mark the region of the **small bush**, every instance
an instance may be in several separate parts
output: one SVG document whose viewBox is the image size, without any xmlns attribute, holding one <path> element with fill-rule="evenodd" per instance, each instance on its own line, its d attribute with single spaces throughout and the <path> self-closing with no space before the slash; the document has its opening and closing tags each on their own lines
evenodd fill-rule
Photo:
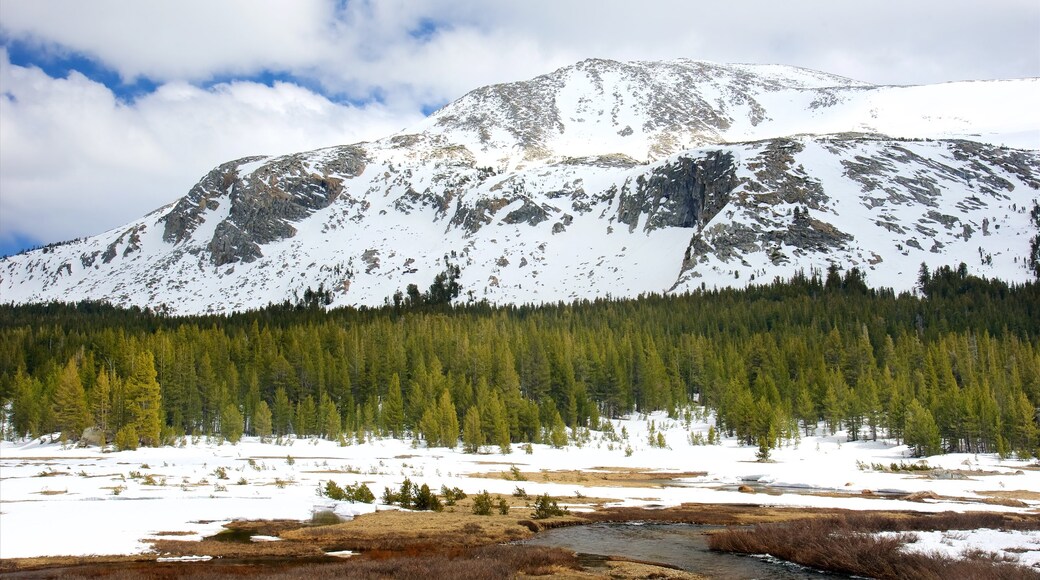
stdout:
<svg viewBox="0 0 1040 580">
<path fill-rule="evenodd" d="M 551 517 L 568 515 L 569 511 L 558 506 L 557 502 L 546 493 L 538 497 L 535 504 L 533 519 L 545 519 Z"/>
<path fill-rule="evenodd" d="M 418 485 L 405 478 L 398 492 L 392 491 L 389 487 L 385 488 L 382 498 L 382 502 L 387 505 L 396 504 L 406 509 L 413 509 L 427 511 L 440 511 L 444 508 L 438 497 L 432 492 L 427 484 Z"/>
<path fill-rule="evenodd" d="M 530 497 L 527 493 L 524 488 L 517 486 L 514 490 L 512 495 L 517 498 L 521 499 L 526 500 L 530 499 Z"/>
<path fill-rule="evenodd" d="M 220 480 L 224 480 L 229 479 L 226 468 L 222 467 L 217 467 L 213 473 L 216 477 L 216 478 Z"/>
<path fill-rule="evenodd" d="M 491 497 L 485 489 L 483 492 L 474 496 L 474 502 L 472 510 L 473 514 L 487 516 L 491 515 L 492 507 L 493 506 Z"/>
<path fill-rule="evenodd" d="M 365 483 L 351 484 L 343 488 L 330 479 L 323 488 L 319 486 L 318 495 L 324 497 L 337 501 L 348 501 L 356 503 L 372 503 L 375 499 L 374 495 Z"/>
<path fill-rule="evenodd" d="M 443 508 L 436 494 L 432 493 L 427 484 L 422 484 L 416 493 L 413 502 L 414 509 L 421 511 L 442 511 Z"/>
<path fill-rule="evenodd" d="M 125 426 L 118 431 L 115 438 L 115 445 L 119 451 L 132 450 L 136 450 L 139 442 L 136 430 L 133 426 Z"/>
<path fill-rule="evenodd" d="M 509 513 L 510 507 L 507 502 L 504 498 L 499 498 L 498 505 L 498 510 L 501 515 L 506 515 Z"/>
<path fill-rule="evenodd" d="M 511 465 L 510 470 L 510 479 L 514 481 L 526 481 L 526 478 L 519 468 L 518 469 L 515 465 Z"/>
<path fill-rule="evenodd" d="M 456 487 L 448 489 L 446 485 L 442 485 L 440 492 L 444 499 L 445 505 L 452 506 L 456 505 L 456 502 L 466 498 L 467 496 L 460 488 Z"/>
</svg>

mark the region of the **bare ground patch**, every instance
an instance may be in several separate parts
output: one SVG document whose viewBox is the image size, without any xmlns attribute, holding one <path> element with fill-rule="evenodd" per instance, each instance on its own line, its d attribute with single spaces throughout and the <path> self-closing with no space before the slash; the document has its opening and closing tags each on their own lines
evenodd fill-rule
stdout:
<svg viewBox="0 0 1040 580">
<path fill-rule="evenodd" d="M 668 472 L 645 470 L 634 468 L 606 467 L 598 467 L 591 470 L 559 470 L 555 471 L 543 470 L 535 472 L 515 471 L 488 472 L 469 474 L 471 478 L 492 479 L 502 479 L 516 481 L 529 481 L 539 483 L 554 483 L 571 484 L 589 487 L 628 487 L 659 488 L 674 485 L 674 480 L 706 476 L 708 472 Z"/>
</svg>

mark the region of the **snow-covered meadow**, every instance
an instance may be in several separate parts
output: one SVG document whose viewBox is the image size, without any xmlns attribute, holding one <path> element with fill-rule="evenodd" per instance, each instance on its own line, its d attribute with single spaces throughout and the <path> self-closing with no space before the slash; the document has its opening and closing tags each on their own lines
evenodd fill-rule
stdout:
<svg viewBox="0 0 1040 580">
<path fill-rule="evenodd" d="M 931 471 L 891 470 L 892 465 L 905 467 L 919 462 L 895 442 L 847 441 L 846 433 L 810 436 L 772 451 L 769 462 L 756 461 L 757 449 L 726 438 L 716 445 L 704 445 L 711 418 L 695 415 L 690 423 L 656 414 L 612 421 L 613 430 L 579 433 L 566 448 L 533 445 L 530 453 L 517 444 L 507 456 L 488 446 L 481 455 L 443 448 L 427 448 L 410 440 L 379 439 L 347 445 L 316 439 L 286 439 L 264 443 L 248 437 L 236 444 L 189 437 L 172 446 L 116 452 L 96 447 L 65 446 L 45 439 L 0 444 L 0 559 L 56 555 L 109 555 L 147 552 L 150 539 L 200 539 L 218 532 L 233 519 L 309 519 L 315 511 L 331 509 L 344 516 L 394 507 L 330 501 L 317 495 L 318 488 L 330 479 L 341 485 L 365 482 L 378 498 L 385 487 L 398 487 L 405 477 L 439 490 L 442 484 L 472 493 L 483 491 L 509 496 L 519 485 L 530 495 L 548 493 L 576 511 L 591 509 L 588 497 L 608 501 L 606 505 L 669 506 L 684 503 L 728 503 L 922 511 L 971 510 L 1035 512 L 1040 506 L 1040 467 L 1035 461 L 1003 460 L 994 455 L 953 454 L 926 458 Z M 661 473 L 639 484 L 604 485 L 593 478 L 553 482 L 552 472 L 575 470 L 588 473 L 612 469 Z M 967 549 L 997 550 L 1009 538 L 963 530 L 930 543 L 924 534 L 920 545 L 952 545 L 952 537 Z M 1040 539 L 1027 537 L 1009 543 L 1022 564 L 1040 563 Z M 529 475 L 524 482 L 514 481 L 512 466 Z M 917 492 L 925 499 L 911 501 L 901 498 Z M 658 447 L 657 432 L 662 434 L 666 447 Z"/>
</svg>

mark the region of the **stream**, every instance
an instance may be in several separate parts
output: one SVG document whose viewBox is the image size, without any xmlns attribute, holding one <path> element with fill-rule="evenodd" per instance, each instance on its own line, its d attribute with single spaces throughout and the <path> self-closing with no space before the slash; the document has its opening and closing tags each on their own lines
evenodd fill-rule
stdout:
<svg viewBox="0 0 1040 580">
<path fill-rule="evenodd" d="M 706 533 L 721 527 L 684 524 L 593 524 L 552 529 L 538 534 L 524 544 L 570 549 L 587 559 L 586 564 L 594 564 L 597 557 L 616 556 L 639 561 L 665 564 L 714 579 L 729 580 L 744 580 L 753 578 L 791 580 L 799 579 L 816 580 L 844 578 L 849 577 L 820 572 L 791 563 L 767 557 L 742 555 L 709 551 Z"/>
</svg>

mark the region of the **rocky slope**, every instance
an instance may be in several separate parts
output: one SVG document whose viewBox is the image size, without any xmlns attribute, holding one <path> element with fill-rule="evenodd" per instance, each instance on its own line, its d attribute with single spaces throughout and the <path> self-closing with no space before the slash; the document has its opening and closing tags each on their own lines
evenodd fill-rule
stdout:
<svg viewBox="0 0 1040 580">
<path fill-rule="evenodd" d="M 330 289 L 333 305 L 378 305 L 411 283 L 423 289 L 450 265 L 459 267 L 464 300 L 523 303 L 743 285 L 834 264 L 865 270 L 869 284 L 910 290 L 920 264 L 967 264 L 973 272 L 1020 282 L 1031 277 L 1026 262 L 1030 237 L 1037 234 L 1028 212 L 1040 197 L 1040 115 L 1031 104 L 1040 101 L 1040 81 L 1032 79 L 905 87 L 878 87 L 813 71 L 777 66 L 721 65 L 692 61 L 629 64 L 591 59 L 528 81 L 480 88 L 443 108 L 415 128 L 382 140 L 279 157 L 254 157 L 223 163 L 201 179 L 183 198 L 129 225 L 89 238 L 0 260 L 0 295 L 5 302 L 100 299 L 185 313 L 238 311 L 301 296 L 308 289 Z"/>
</svg>

